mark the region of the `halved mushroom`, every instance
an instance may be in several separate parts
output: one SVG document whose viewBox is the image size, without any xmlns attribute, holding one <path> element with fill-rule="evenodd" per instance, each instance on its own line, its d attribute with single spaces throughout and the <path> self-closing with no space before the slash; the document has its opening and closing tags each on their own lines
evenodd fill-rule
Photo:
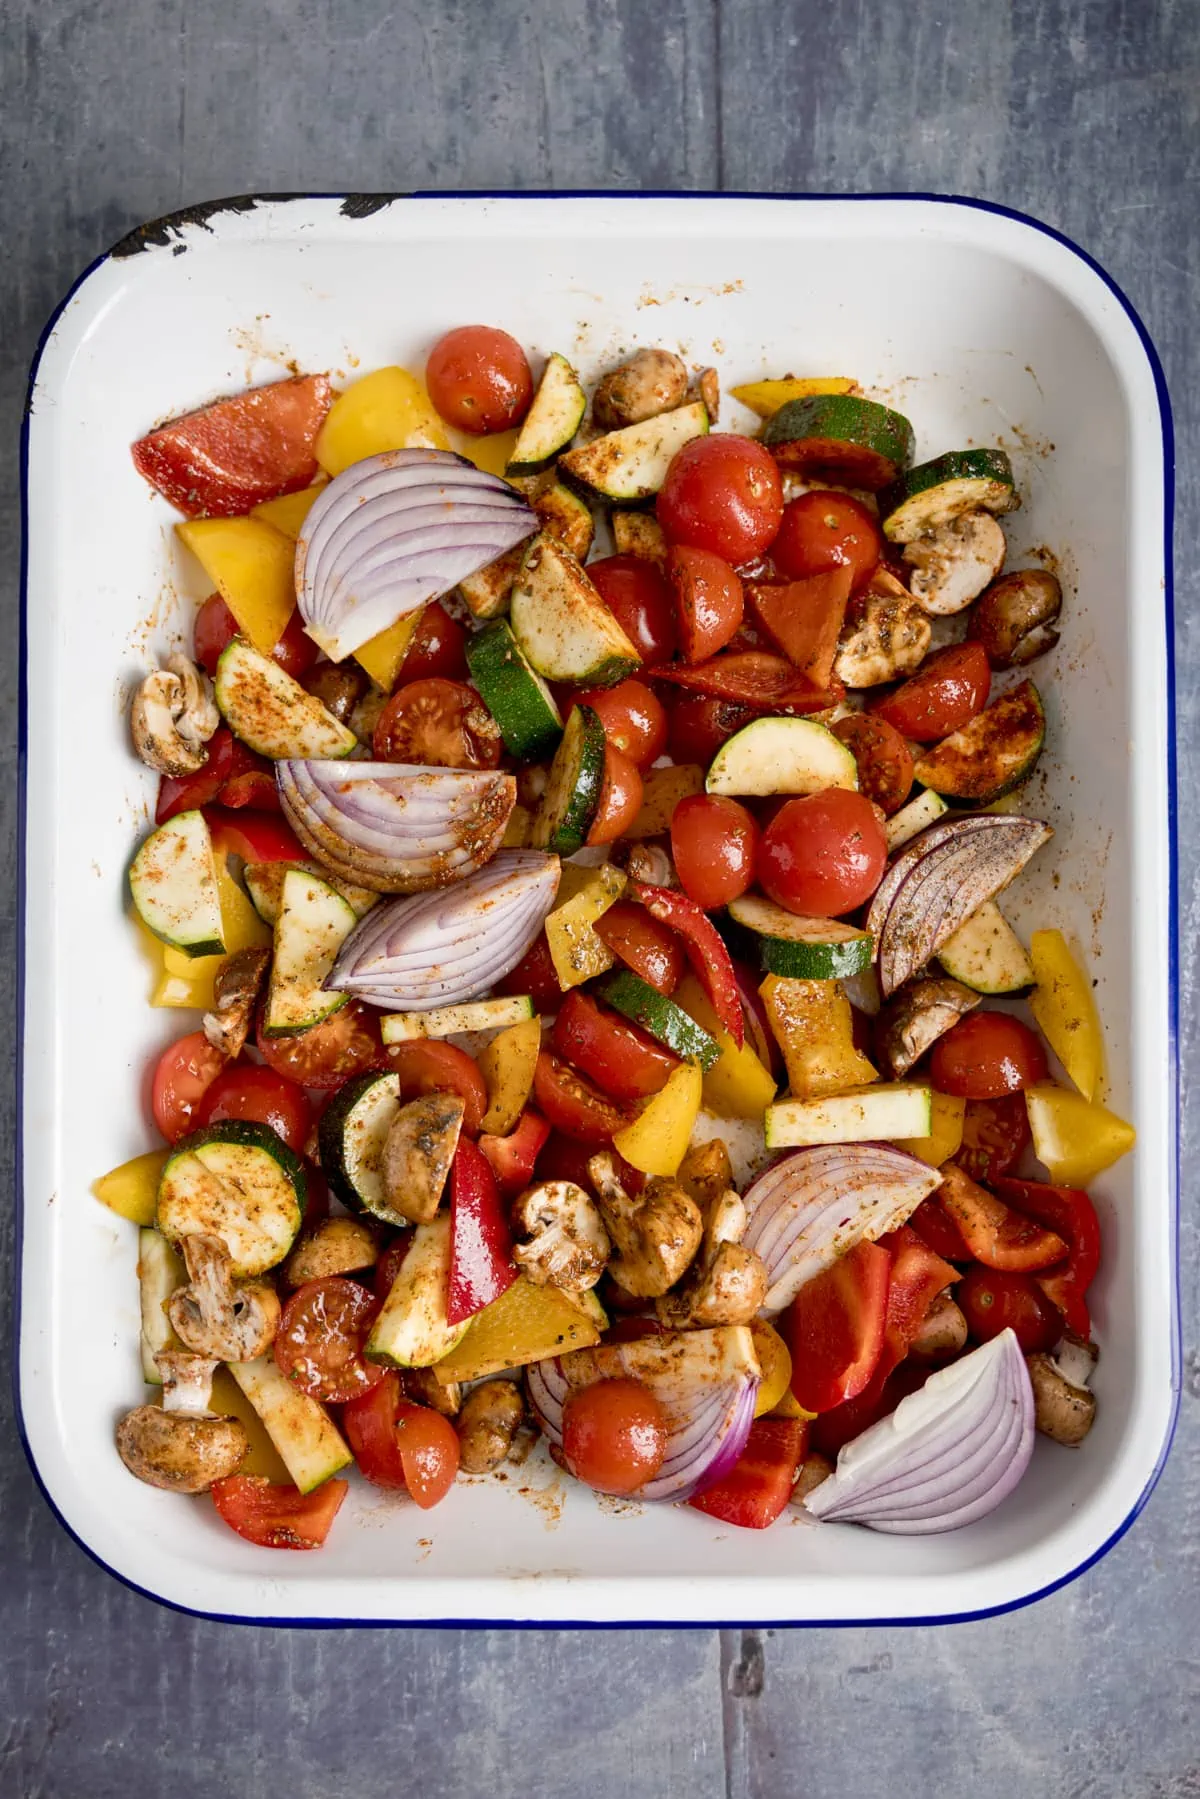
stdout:
<svg viewBox="0 0 1200 1799">
<path fill-rule="evenodd" d="M 656 1310 L 660 1322 L 671 1329 L 696 1329 L 749 1323 L 757 1314 L 766 1296 L 768 1277 L 765 1264 L 756 1252 L 745 1249 L 740 1242 L 748 1222 L 745 1204 L 735 1190 L 728 1189 L 711 1203 L 704 1229 L 701 1251 L 681 1287 L 657 1299 Z"/>
<path fill-rule="evenodd" d="M 688 379 L 687 367 L 676 354 L 660 348 L 644 348 L 636 352 L 625 362 L 602 378 L 595 391 L 592 411 L 596 422 L 608 430 L 638 423 L 681 406 L 686 398 Z"/>
<path fill-rule="evenodd" d="M 689 1148 L 676 1174 L 676 1180 L 696 1203 L 704 1217 L 708 1217 L 715 1202 L 720 1199 L 734 1186 L 732 1166 L 727 1145 L 723 1139 L 714 1137 L 703 1143 Z"/>
<path fill-rule="evenodd" d="M 1068 1332 L 1052 1354 L 1034 1353 L 1025 1357 L 1033 1390 L 1036 1429 L 1064 1446 L 1076 1446 L 1086 1437 L 1094 1421 L 1097 1401 L 1087 1384 L 1098 1358 L 1097 1348 Z"/>
<path fill-rule="evenodd" d="M 434 1092 L 417 1097 L 400 1107 L 388 1130 L 381 1159 L 381 1173 L 388 1204 L 393 1212 L 416 1223 L 430 1222 L 437 1212 L 460 1137 L 465 1111 L 464 1101 L 458 1095 L 446 1092 Z"/>
<path fill-rule="evenodd" d="M 555 1287 L 570 1293 L 584 1293 L 596 1285 L 609 1259 L 609 1239 L 595 1201 L 582 1187 L 566 1179 L 543 1182 L 529 1187 L 516 1200 L 513 1212 L 513 1228 L 529 1240 L 514 1247 L 513 1258 L 535 1285 Z"/>
<path fill-rule="evenodd" d="M 212 1045 L 232 1059 L 241 1053 L 253 1023 L 255 1006 L 271 960 L 271 951 L 265 947 L 249 947 L 236 952 L 223 963 L 214 980 L 214 1011 L 204 1013 L 202 1023 L 205 1036 Z"/>
<path fill-rule="evenodd" d="M 224 1242 L 214 1235 L 195 1233 L 183 1236 L 181 1244 L 190 1284 L 176 1289 L 167 1303 L 167 1315 L 178 1337 L 192 1352 L 227 1362 L 244 1362 L 264 1354 L 274 1340 L 281 1312 L 280 1300 L 273 1287 L 266 1281 L 233 1282 L 232 1261 Z"/>
<path fill-rule="evenodd" d="M 703 1223 L 698 1206 L 675 1181 L 660 1176 L 648 1182 L 639 1195 L 629 1196 L 618 1178 L 612 1154 L 603 1151 L 589 1159 L 588 1170 L 598 1194 L 603 1222 L 618 1255 L 608 1264 L 611 1276 L 627 1293 L 638 1298 L 658 1298 L 667 1293 L 691 1264 L 703 1237 Z"/>
<path fill-rule="evenodd" d="M 934 1043 L 980 1002 L 980 995 L 958 982 L 947 978 L 927 978 L 910 983 L 894 995 L 881 1010 L 876 1026 L 876 1040 L 880 1055 L 889 1065 L 893 1078 L 901 1079 Z"/>
<path fill-rule="evenodd" d="M 708 414 L 710 424 L 716 425 L 719 418 L 721 393 L 719 373 L 715 368 L 707 367 L 699 371 L 696 383 L 697 390 Z"/>
<path fill-rule="evenodd" d="M 304 676 L 301 683 L 305 690 L 318 699 L 340 723 L 348 724 L 355 709 L 370 689 L 371 684 L 367 675 L 357 664 L 348 661 L 338 664 L 323 661 Z"/>
<path fill-rule="evenodd" d="M 168 657 L 166 667 L 147 676 L 135 696 L 131 711 L 131 728 L 136 752 L 145 764 L 159 773 L 178 778 L 195 772 L 205 765 L 208 755 L 206 745 L 221 723 L 209 681 L 188 658 L 177 652 Z"/>
<path fill-rule="evenodd" d="M 671 857 L 663 845 L 652 842 L 635 842 L 622 854 L 619 850 L 613 857 L 619 865 L 623 863 L 629 878 L 651 885 L 678 888 L 679 882 Z"/>
<path fill-rule="evenodd" d="M 492 1471 L 508 1458 L 514 1436 L 525 1416 L 525 1403 L 520 1387 L 510 1379 L 485 1381 L 471 1390 L 464 1401 L 456 1423 L 460 1444 L 460 1465 L 466 1473 L 480 1474 Z"/>
<path fill-rule="evenodd" d="M 967 637 L 982 644 L 992 668 L 997 670 L 1026 665 L 1055 646 L 1060 636 L 1057 623 L 1062 607 L 1062 588 L 1057 578 L 1048 571 L 1031 569 L 1016 571 L 994 582 L 981 596 L 968 626 Z"/>
<path fill-rule="evenodd" d="M 411 1400 L 427 1406 L 445 1416 L 452 1418 L 459 1413 L 462 1403 L 462 1387 L 460 1382 L 439 1380 L 431 1367 L 416 1368 L 406 1367 L 403 1372 L 403 1385 L 406 1396 Z"/>
<path fill-rule="evenodd" d="M 833 672 L 849 688 L 864 688 L 888 682 L 915 672 L 923 659 L 931 641 L 932 627 L 929 616 L 911 593 L 883 566 L 875 570 L 864 596 L 857 602 L 839 646 Z"/>
<path fill-rule="evenodd" d="M 953 1298 L 951 1289 L 947 1289 L 933 1300 L 910 1346 L 910 1354 L 921 1360 L 940 1360 L 957 1354 L 966 1344 L 968 1332 L 967 1322 L 964 1314 Z"/>
<path fill-rule="evenodd" d="M 373 1267 L 378 1261 L 380 1252 L 378 1236 L 362 1219 L 340 1215 L 324 1219 L 311 1230 L 303 1232 L 284 1264 L 282 1275 L 289 1286 L 298 1287 L 314 1280 L 358 1272 Z"/>
<path fill-rule="evenodd" d="M 205 1492 L 213 1482 L 237 1471 L 250 1446 L 244 1425 L 236 1418 L 212 1414 L 208 1409 L 216 1358 L 162 1351 L 156 1359 L 163 1379 L 163 1406 L 143 1405 L 126 1414 L 117 1425 L 116 1446 L 124 1466 L 141 1481 L 164 1490 L 186 1494 Z"/>
<path fill-rule="evenodd" d="M 980 509 L 960 516 L 927 535 L 904 545 L 903 558 L 914 570 L 910 589 L 926 611 L 936 616 L 949 616 L 963 611 L 998 575 L 1005 560 L 1006 542 L 1003 531 L 992 514 Z"/>
<path fill-rule="evenodd" d="M 802 1503 L 805 1497 L 835 1473 L 834 1463 L 819 1451 L 809 1451 L 802 1463 L 792 1491 L 791 1503 L 803 1509 Z"/>
</svg>

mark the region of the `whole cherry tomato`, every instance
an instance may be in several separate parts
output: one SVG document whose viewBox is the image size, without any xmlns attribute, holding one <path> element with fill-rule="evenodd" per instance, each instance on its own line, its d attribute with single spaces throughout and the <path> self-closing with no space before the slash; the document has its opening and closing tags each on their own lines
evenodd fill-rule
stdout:
<svg viewBox="0 0 1200 1799">
<path fill-rule="evenodd" d="M 494 985 L 499 996 L 531 996 L 535 1007 L 539 1013 L 552 1015 L 557 1012 L 563 996 L 544 929 L 526 953 L 510 972 Z"/>
<path fill-rule="evenodd" d="M 848 566 L 852 571 L 852 594 L 864 584 L 883 554 L 883 540 L 876 518 L 857 499 L 831 490 L 814 490 L 789 501 L 784 508 L 779 531 L 771 548 L 771 558 L 780 574 L 794 580 L 825 572 L 837 566 Z"/>
<path fill-rule="evenodd" d="M 886 838 L 868 798 L 844 789 L 832 789 L 786 801 L 761 835 L 756 864 L 761 885 L 776 903 L 802 916 L 838 918 L 869 900 L 882 877 L 887 857 Z"/>
<path fill-rule="evenodd" d="M 464 678 L 467 673 L 465 650 L 467 634 L 461 625 L 449 615 L 439 601 L 433 600 L 425 606 L 408 646 L 398 677 L 398 686 L 436 677 L 452 680 Z"/>
<path fill-rule="evenodd" d="M 586 571 L 611 612 L 647 665 L 668 661 L 676 649 L 676 633 L 672 597 L 663 573 L 654 562 L 629 555 L 614 555 L 589 564 Z"/>
<path fill-rule="evenodd" d="M 980 1265 L 973 1265 L 954 1289 L 954 1298 L 966 1317 L 969 1331 L 976 1342 L 987 1342 L 1007 1328 L 1012 1328 L 1022 1351 L 1027 1354 L 1051 1350 L 1063 1334 L 1063 1316 L 1031 1275 L 993 1270 Z"/>
<path fill-rule="evenodd" d="M 221 596 L 213 593 L 199 606 L 193 626 L 194 657 L 210 676 L 214 676 L 221 653 L 239 631 L 237 620 Z M 272 652 L 272 658 L 296 679 L 301 679 L 315 664 L 318 654 L 317 646 L 304 630 L 298 611 L 293 611 L 284 632 Z"/>
<path fill-rule="evenodd" d="M 474 436 L 504 431 L 520 423 L 533 400 L 533 383 L 529 364 L 522 346 L 508 333 L 490 326 L 463 326 L 446 333 L 432 349 L 426 367 L 426 384 L 433 406 L 447 423 Z"/>
<path fill-rule="evenodd" d="M 667 714 L 656 694 L 642 681 L 633 677 L 609 688 L 588 689 L 574 695 L 574 702 L 589 706 L 601 720 L 609 743 L 624 754 L 640 769 L 646 768 L 664 753 L 667 737 Z"/>
<path fill-rule="evenodd" d="M 722 432 L 696 438 L 683 445 L 673 458 L 657 500 L 657 517 L 669 540 L 711 552 L 735 566 L 757 559 L 769 548 L 779 528 L 784 511 L 779 469 L 769 451 L 753 439 Z"/>
<path fill-rule="evenodd" d="M 634 762 L 610 742 L 606 744 L 602 784 L 599 803 L 587 836 L 587 844 L 594 846 L 614 842 L 630 828 L 641 809 L 643 794 L 642 778 Z"/>
<path fill-rule="evenodd" d="M 666 1421 L 661 1404 L 648 1386 L 630 1378 L 600 1380 L 569 1394 L 563 1408 L 563 1455 L 570 1472 L 596 1490 L 616 1494 L 632 1493 L 654 1477 L 663 1464 L 667 1441 Z"/>
<path fill-rule="evenodd" d="M 401 1090 L 405 1099 L 432 1092 L 453 1092 L 463 1099 L 465 1109 L 462 1130 L 472 1137 L 478 1134 L 489 1103 L 486 1083 L 475 1061 L 461 1047 L 439 1039 L 414 1039 L 394 1044 L 385 1050 L 386 1064 L 399 1074 Z"/>
<path fill-rule="evenodd" d="M 681 692 L 671 706 L 668 739 L 669 753 L 676 763 L 697 763 L 706 766 L 724 742 L 757 715 L 755 711 L 731 701 L 706 695 Z"/>
<path fill-rule="evenodd" d="M 618 1103 L 630 1103 L 659 1091 L 679 1064 L 679 1059 L 611 1010 L 600 1006 L 587 994 L 575 988 L 567 996 L 555 1022 L 552 1037 L 554 1051 L 597 1084 L 600 1089 Z"/>
<path fill-rule="evenodd" d="M 672 857 L 684 891 L 707 910 L 714 910 L 743 895 L 753 883 L 759 830 L 750 812 L 736 800 L 724 796 L 701 794 L 687 797 L 676 806 L 670 827 Z"/>
<path fill-rule="evenodd" d="M 417 1505 L 423 1509 L 430 1509 L 442 1500 L 453 1486 L 460 1462 L 460 1446 L 456 1431 L 448 1418 L 423 1405 L 402 1401 L 397 1408 L 396 1435 L 407 1488 Z"/>
<path fill-rule="evenodd" d="M 1001 1012 L 977 1011 L 968 1015 L 937 1041 L 932 1052 L 930 1070 L 933 1083 L 939 1092 L 975 1100 L 986 1100 L 1021 1091 L 1046 1079 L 1048 1071 L 1046 1052 L 1038 1036 L 1019 1020 Z"/>
</svg>

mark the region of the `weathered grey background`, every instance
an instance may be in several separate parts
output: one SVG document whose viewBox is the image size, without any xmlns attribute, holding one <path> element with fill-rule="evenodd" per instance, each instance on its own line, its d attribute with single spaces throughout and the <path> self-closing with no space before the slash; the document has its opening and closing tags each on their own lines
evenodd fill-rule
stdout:
<svg viewBox="0 0 1200 1799">
<path fill-rule="evenodd" d="M 38 329 L 67 285 L 92 257 L 139 221 L 209 197 L 255 190 L 564 187 L 966 192 L 1025 209 L 1062 229 L 1105 263 L 1141 311 L 1166 363 L 1179 430 L 1178 623 L 1185 1067 L 1196 1070 L 1196 841 L 1190 805 L 1200 770 L 1197 538 L 1200 534 L 1200 0 L 546 0 L 256 0 L 0 0 L 0 549 L 3 865 L 11 867 L 15 812 L 18 411 Z M 1170 1467 L 1139 1525 L 1101 1565 L 1041 1606 L 996 1621 L 933 1630 L 683 1633 L 264 1632 L 192 1622 L 131 1595 L 92 1565 L 55 1525 L 30 1480 L 4 1399 L 0 1431 L 0 1799 L 219 1799 L 496 1795 L 792 1795 L 868 1799 L 896 1787 L 993 1799 L 1200 1796 L 1200 1652 L 1195 1633 L 1200 1565 L 1200 1260 L 1194 1187 L 1185 1198 L 1183 1295 L 1186 1365 L 1181 1427 Z M 12 884 L 0 899 L 0 970 L 13 968 Z M 5 1189 L 13 1132 L 7 1103 L 0 1124 Z M 1198 1141 L 1194 1108 L 1185 1135 L 1184 1172 Z"/>
</svg>

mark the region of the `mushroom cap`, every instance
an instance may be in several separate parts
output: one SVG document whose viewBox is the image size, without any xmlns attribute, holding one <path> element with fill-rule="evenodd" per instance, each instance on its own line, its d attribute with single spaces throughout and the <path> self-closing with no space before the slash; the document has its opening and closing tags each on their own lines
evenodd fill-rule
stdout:
<svg viewBox="0 0 1200 1799">
<path fill-rule="evenodd" d="M 155 1405 L 144 1405 L 127 1414 L 117 1425 L 116 1446 L 122 1461 L 130 1472 L 147 1484 L 176 1493 L 193 1494 L 206 1491 L 213 1482 L 237 1471 L 250 1446 L 244 1426 L 237 1418 L 218 1416 L 204 1417 L 168 1412 Z"/>
</svg>

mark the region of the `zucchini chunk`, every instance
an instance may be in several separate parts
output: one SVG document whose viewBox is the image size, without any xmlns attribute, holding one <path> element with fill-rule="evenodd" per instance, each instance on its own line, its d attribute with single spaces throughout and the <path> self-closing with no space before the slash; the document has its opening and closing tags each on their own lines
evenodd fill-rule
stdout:
<svg viewBox="0 0 1200 1799">
<path fill-rule="evenodd" d="M 683 444 L 709 431 L 709 414 L 703 402 L 696 401 L 609 433 L 562 456 L 557 467 L 569 481 L 610 501 L 627 504 L 651 499 L 662 487 L 670 462 Z"/>
<path fill-rule="evenodd" d="M 299 1035 L 348 1004 L 349 994 L 324 990 L 323 983 L 332 969 L 340 947 L 358 922 L 353 906 L 327 882 L 299 867 L 289 867 L 283 882 L 281 905 L 274 929 L 274 946 L 263 1028 L 266 1037 Z"/>
<path fill-rule="evenodd" d="M 170 1296 L 189 1280 L 183 1259 L 157 1229 L 144 1227 L 139 1230 L 138 1272 L 141 1322 L 140 1344 L 143 1378 L 149 1385 L 162 1386 L 162 1375 L 155 1358 L 160 1351 L 178 1350 L 183 1347 L 170 1322 L 165 1309 Z"/>
<path fill-rule="evenodd" d="M 637 975 L 629 971 L 622 971 L 611 976 L 600 985 L 599 995 L 615 1010 L 645 1031 L 682 1060 L 697 1062 L 706 1073 L 719 1058 L 720 1050 L 716 1040 L 673 1000 L 659 993 Z"/>
<path fill-rule="evenodd" d="M 312 863 L 263 862 L 259 863 L 246 863 L 243 869 L 243 879 L 254 908 L 265 923 L 275 926 L 283 901 L 283 886 L 289 868 L 299 867 L 323 880 L 350 904 L 357 918 L 364 916 L 381 898 L 377 892 L 343 880 Z"/>
<path fill-rule="evenodd" d="M 461 1341 L 472 1320 L 451 1326 L 447 1314 L 452 1243 L 451 1217 L 445 1210 L 416 1228 L 398 1275 L 370 1333 L 364 1352 L 369 1359 L 398 1367 L 428 1367 L 437 1362 Z"/>
<path fill-rule="evenodd" d="M 136 910 L 147 927 L 163 941 L 194 959 L 225 953 L 219 889 L 209 827 L 200 810 L 179 813 L 151 833 L 141 845 L 130 868 L 130 889 Z"/>
<path fill-rule="evenodd" d="M 296 1487 L 304 1494 L 311 1491 L 352 1463 L 353 1455 L 322 1405 L 293 1384 L 279 1369 L 270 1353 L 251 1361 L 229 1364 L 231 1375 L 261 1421 Z"/>
<path fill-rule="evenodd" d="M 510 996 L 476 1001 L 419 1012 L 388 1014 L 381 1019 L 381 1036 L 384 1046 L 422 1038 L 444 1038 L 457 1034 L 512 1026 L 535 1016 L 532 998 L 528 996 Z"/>
<path fill-rule="evenodd" d="M 1019 786 L 1032 773 L 1045 743 L 1045 715 L 1040 695 L 1032 682 L 1026 681 L 997 698 L 968 724 L 922 754 L 914 763 L 914 779 L 924 786 L 949 798 L 971 801 L 976 806 L 986 806 Z"/>
<path fill-rule="evenodd" d="M 525 760 L 537 760 L 552 754 L 564 730 L 560 712 L 545 681 L 530 665 L 506 620 L 496 618 L 468 640 L 466 654 L 471 676 L 483 699 L 496 720 L 508 751 Z"/>
<path fill-rule="evenodd" d="M 770 1150 L 821 1144 L 867 1141 L 897 1141 L 929 1137 L 931 1129 L 932 1095 L 930 1087 L 903 1083 L 879 1084 L 820 1099 L 779 1101 L 766 1108 L 764 1123 L 766 1148 Z"/>
<path fill-rule="evenodd" d="M 590 707 L 575 705 L 570 712 L 532 828 L 532 847 L 546 849 L 563 856 L 571 856 L 583 847 L 601 798 L 606 744 L 605 730 L 597 714 Z"/>
<path fill-rule="evenodd" d="M 1010 459 L 1003 450 L 984 448 L 950 452 L 908 470 L 894 481 L 880 497 L 880 512 L 885 535 L 891 542 L 906 543 L 934 531 L 974 509 L 1002 515 L 1019 506 Z"/>
<path fill-rule="evenodd" d="M 816 395 L 787 402 L 767 421 L 761 437 L 782 467 L 808 477 L 876 492 L 889 486 L 911 461 L 914 444 L 913 428 L 906 417 L 875 402 L 851 395 Z"/>
<path fill-rule="evenodd" d="M 762 969 L 783 977 L 813 980 L 849 979 L 870 967 L 874 951 L 873 935 L 841 921 L 797 916 L 760 895 L 749 893 L 729 902 L 728 913 L 737 925 L 755 934 Z"/>
<path fill-rule="evenodd" d="M 992 995 L 1019 993 L 1035 985 L 1035 974 L 1031 959 L 995 901 L 986 901 L 938 950 L 938 959 L 947 975 L 978 993 Z"/>
<path fill-rule="evenodd" d="M 286 758 L 343 758 L 358 746 L 357 736 L 269 656 L 264 655 L 242 637 L 234 637 L 223 652 L 218 663 L 213 693 L 218 708 L 233 734 L 258 753 L 274 760 Z"/>
<path fill-rule="evenodd" d="M 533 402 L 520 429 L 506 472 L 509 477 L 535 474 L 548 466 L 571 444 L 586 412 L 586 394 L 573 367 L 561 353 L 555 352 L 549 356 Z"/>
<path fill-rule="evenodd" d="M 886 821 L 884 828 L 889 855 L 893 854 L 905 845 L 921 831 L 933 824 L 948 811 L 948 806 L 938 793 L 926 791 L 919 794 Z"/>
<path fill-rule="evenodd" d="M 409 1221 L 391 1208 L 384 1192 L 382 1169 L 383 1150 L 390 1127 L 400 1109 L 400 1076 L 391 1072 L 369 1072 L 353 1079 L 338 1090 L 323 1112 L 317 1134 L 321 1168 L 335 1194 L 352 1212 L 369 1214 L 393 1226 L 402 1226 Z"/>
<path fill-rule="evenodd" d="M 808 795 L 836 787 L 853 790 L 858 788 L 857 764 L 850 750 L 821 722 L 803 718 L 771 717 L 755 719 L 727 740 L 713 759 L 706 782 L 707 792 L 719 795 L 765 796 L 787 794 Z"/>
<path fill-rule="evenodd" d="M 640 655 L 603 601 L 579 561 L 544 531 L 529 545 L 512 591 L 510 611 L 513 632 L 532 669 L 550 681 L 607 685 L 617 682 L 640 664 Z"/>
<path fill-rule="evenodd" d="M 267 1125 L 241 1121 L 225 1121 L 183 1138 L 162 1170 L 155 1214 L 158 1229 L 174 1248 L 188 1235 L 206 1234 L 218 1237 L 230 1253 L 234 1278 L 249 1278 L 265 1273 L 284 1259 L 299 1231 L 308 1194 L 302 1162 Z"/>
</svg>

